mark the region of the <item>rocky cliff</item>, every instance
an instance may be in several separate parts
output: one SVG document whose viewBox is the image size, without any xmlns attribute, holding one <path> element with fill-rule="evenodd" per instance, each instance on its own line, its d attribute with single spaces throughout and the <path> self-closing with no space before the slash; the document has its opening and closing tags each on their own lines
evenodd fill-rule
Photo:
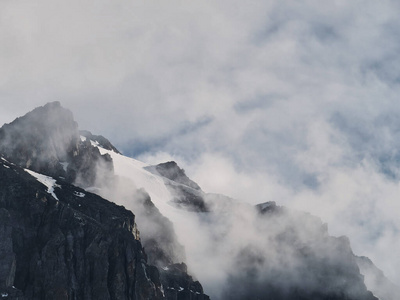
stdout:
<svg viewBox="0 0 400 300">
<path fill-rule="evenodd" d="M 135 236 L 134 226 L 135 219 L 133 214 L 121 207 L 59 179 L 54 188 L 54 196 L 48 192 L 48 188 L 21 168 L 2 159 L 0 163 L 0 234 L 2 257 L 1 255 L 0 291 L 11 299 L 164 299 L 158 269 L 147 264 L 146 257 L 140 242 Z"/>
</svg>

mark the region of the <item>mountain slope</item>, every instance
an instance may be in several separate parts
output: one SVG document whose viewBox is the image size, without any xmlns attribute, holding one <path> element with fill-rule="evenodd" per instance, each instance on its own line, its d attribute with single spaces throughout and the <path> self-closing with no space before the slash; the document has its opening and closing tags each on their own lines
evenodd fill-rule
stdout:
<svg viewBox="0 0 400 300">
<path fill-rule="evenodd" d="M 146 264 L 146 256 L 135 234 L 135 219 L 132 213 L 95 195 L 82 190 L 63 181 L 57 181 L 54 192 L 48 192 L 48 188 L 27 172 L 17 166 L 2 159 L 0 163 L 0 179 L 2 183 L 0 188 L 1 234 L 0 241 L 7 241 L 3 245 L 3 252 L 7 258 L 1 257 L 2 271 L 0 275 L 1 291 L 12 299 L 22 293 L 26 299 L 164 299 L 157 269 Z"/>
<path fill-rule="evenodd" d="M 112 174 L 112 163 L 110 159 L 107 155 L 101 156 L 97 148 L 91 146 L 91 144 L 82 142 L 79 135 L 77 123 L 74 121 L 72 113 L 68 110 L 62 107 L 59 102 L 53 102 L 37 108 L 22 117 L 18 118 L 9 124 L 5 124 L 0 130 L 0 152 L 9 160 L 23 167 L 28 168 L 34 171 L 54 177 L 65 177 L 70 183 L 74 182 L 82 186 L 89 186 L 95 184 L 98 175 L 96 169 L 100 167 L 107 170 L 107 173 Z"/>
<path fill-rule="evenodd" d="M 4 172 L 1 186 L 2 198 L 5 202 L 1 204 L 4 228 L 1 232 L 5 242 L 0 259 L 1 270 L 0 283 L 1 292 L 11 298 L 23 295 L 28 299 L 50 299 L 67 297 L 71 299 L 177 299 L 209 299 L 204 293 L 201 284 L 193 279 L 172 255 L 179 249 L 174 243 L 174 251 L 170 250 L 162 261 L 164 267 L 167 263 L 170 268 L 158 269 L 147 264 L 149 254 L 151 263 L 158 263 L 154 249 L 160 248 L 158 240 L 150 244 L 155 235 L 146 240 L 147 253 L 142 248 L 133 213 L 89 192 L 98 184 L 107 182 L 111 185 L 115 184 L 111 156 L 101 155 L 96 142 L 80 137 L 71 113 L 56 103 L 50 103 L 0 128 L 0 147 Z M 150 199 L 138 200 L 145 192 L 134 189 L 134 195 L 140 211 L 152 225 L 159 224 L 158 238 L 166 245 L 174 239 L 173 225 L 154 208 Z M 68 134 L 63 135 L 61 128 L 65 125 L 64 119 L 68 121 Z M 60 141 L 64 143 L 61 148 L 50 147 Z M 51 270 L 58 270 L 53 277 Z M 75 185 L 88 188 L 83 190 Z M 19 166 L 32 169 L 23 170 Z M 36 139 L 42 143 L 33 143 Z M 56 124 L 59 117 L 61 124 Z"/>
<path fill-rule="evenodd" d="M 356 257 L 357 263 L 360 268 L 361 273 L 365 276 L 365 281 L 368 287 L 370 287 L 374 292 L 377 297 L 382 300 L 395 300 L 399 298 L 400 292 L 400 288 L 394 284 L 387 278 L 386 278 L 384 274 L 381 270 L 377 268 L 369 258 L 365 257 Z"/>
<path fill-rule="evenodd" d="M 306 213 L 294 211 L 269 202 L 254 206 L 219 195 L 205 193 L 174 161 L 152 166 L 122 155 L 106 138 L 83 131 L 79 132 L 71 113 L 56 102 L 37 109 L 0 129 L 0 152 L 4 157 L 0 170 L 4 179 L 1 186 L 0 233 L 4 241 L 0 248 L 0 287 L 10 296 L 30 299 L 49 298 L 88 299 L 207 299 L 201 284 L 188 274 L 195 274 L 214 299 L 320 299 L 376 300 L 372 293 L 368 291 L 347 237 L 329 237 L 327 226 L 317 218 Z M 56 270 L 56 276 L 50 276 Z"/>
<path fill-rule="evenodd" d="M 271 299 L 376 299 L 366 288 L 347 238 L 335 238 L 328 235 L 326 226 L 321 223 L 319 219 L 306 214 L 278 207 L 273 203 L 268 203 L 254 207 L 224 198 L 222 207 L 219 202 L 221 197 L 207 194 L 196 188 L 171 180 L 170 172 L 164 178 L 160 172 L 155 172 L 156 166 L 148 166 L 136 160 L 99 147 L 101 153 L 110 155 L 113 159 L 115 174 L 138 187 L 148 191 L 152 200 L 161 213 L 173 222 L 179 241 L 185 244 L 189 266 L 206 286 L 215 298 L 224 299 L 256 299 L 262 296 Z M 211 210 L 205 213 L 199 213 L 176 204 L 176 196 L 169 185 L 183 186 L 206 201 Z M 201 258 L 207 251 L 199 250 L 204 242 L 215 248 L 213 253 Z M 207 278 L 219 273 L 223 269 L 224 277 L 223 281 Z M 201 242 L 188 242 L 188 237 L 195 232 Z M 210 268 L 201 276 L 205 264 Z M 210 234 L 204 239 L 200 237 L 206 233 Z M 128 208 L 130 203 L 124 203 Z M 240 232 L 246 234 L 238 236 Z"/>
</svg>

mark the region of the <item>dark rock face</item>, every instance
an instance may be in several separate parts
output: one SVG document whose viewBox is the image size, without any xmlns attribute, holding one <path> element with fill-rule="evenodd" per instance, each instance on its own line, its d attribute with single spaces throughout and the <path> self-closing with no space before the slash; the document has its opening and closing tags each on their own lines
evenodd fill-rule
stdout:
<svg viewBox="0 0 400 300">
<path fill-rule="evenodd" d="M 110 180 L 113 175 L 113 167 L 112 158 L 107 154 L 102 155 L 97 147 L 93 147 L 88 140 L 87 141 L 81 142 L 79 146 L 79 152 L 76 154 L 68 165 L 67 170 L 66 179 L 70 182 L 84 188 L 95 185 L 98 182 L 105 182 Z"/>
<path fill-rule="evenodd" d="M 9 160 L 25 168 L 28 168 L 39 173 L 48 175 L 55 178 L 62 177 L 67 178 L 72 183 L 79 179 L 78 184 L 82 186 L 91 186 L 95 184 L 98 168 L 104 167 L 106 171 L 112 171 L 112 161 L 110 157 L 105 155 L 101 155 L 97 148 L 91 146 L 90 142 L 85 143 L 81 142 L 78 130 L 78 125 L 74 120 L 71 112 L 61 106 L 59 102 L 51 102 L 42 107 L 37 108 L 9 124 L 5 124 L 0 130 L 0 152 Z"/>
<path fill-rule="evenodd" d="M 193 281 L 192 277 L 187 274 L 187 268 L 186 264 L 183 263 L 179 264 L 173 264 L 161 270 L 161 278 L 163 285 L 167 287 L 165 291 L 166 297 L 172 300 L 209 300 L 209 297 L 203 293 L 203 289 L 201 285 L 198 281 Z"/>
<path fill-rule="evenodd" d="M 197 190 L 200 190 L 200 187 L 194 182 L 187 177 L 184 170 L 179 167 L 174 161 L 169 161 L 171 162 L 162 163 L 155 166 L 150 167 L 149 169 L 155 169 L 160 175 L 169 179 L 174 182 L 182 184 Z"/>
<path fill-rule="evenodd" d="M 137 204 L 135 211 L 140 212 L 140 216 L 146 220 L 142 227 L 141 233 L 142 231 L 141 240 L 148 256 L 149 263 L 156 266 L 161 269 L 180 261 L 185 258 L 184 249 L 182 245 L 178 241 L 173 226 L 172 222 L 162 215 L 158 209 L 151 200 L 150 196 L 142 189 L 137 191 L 135 196 Z"/>
<path fill-rule="evenodd" d="M 164 299 L 158 270 L 148 265 L 140 241 L 134 236 L 134 215 L 123 208 L 62 181 L 58 181 L 59 187 L 54 188 L 59 202 L 47 192 L 46 187 L 19 167 L 0 160 L 0 240 L 2 241 L 0 249 L 0 292 L 10 299 L 80 299 Z"/>
<path fill-rule="evenodd" d="M 189 211 L 200 212 L 208 212 L 209 210 L 204 199 L 204 193 L 201 189 L 196 183 L 186 176 L 184 170 L 179 167 L 174 161 L 169 161 L 171 162 L 162 163 L 155 166 L 151 166 L 144 168 L 147 170 L 157 175 L 164 177 L 165 184 L 174 196 L 173 203 L 176 206 Z"/>
<path fill-rule="evenodd" d="M 171 192 L 174 197 L 172 201 L 175 206 L 189 211 L 201 213 L 208 212 L 209 208 L 204 200 L 204 192 L 196 190 L 181 184 L 172 184 L 167 182 L 166 185 Z"/>
</svg>

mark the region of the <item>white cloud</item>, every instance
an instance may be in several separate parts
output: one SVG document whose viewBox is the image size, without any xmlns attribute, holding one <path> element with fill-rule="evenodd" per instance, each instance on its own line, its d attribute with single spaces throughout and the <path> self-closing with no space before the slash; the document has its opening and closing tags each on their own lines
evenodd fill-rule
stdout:
<svg viewBox="0 0 400 300">
<path fill-rule="evenodd" d="M 399 262 L 389 245 L 399 245 L 397 205 L 399 144 L 399 68 L 398 51 L 400 47 L 399 4 L 395 1 L 332 1 L 323 4 L 319 1 L 290 2 L 253 0 L 245 3 L 238 1 L 170 1 L 166 2 L 82 1 L 5 1 L 0 2 L 0 102 L 2 106 L 0 123 L 9 122 L 27 111 L 48 101 L 58 100 L 73 111 L 81 127 L 106 136 L 126 152 L 138 154 L 150 160 L 175 158 L 206 191 L 224 193 L 253 203 L 270 200 L 313 212 L 327 221 L 335 234 L 349 234 L 356 251 L 365 252 L 400 284 Z M 384 229 L 375 240 L 370 240 L 370 227 L 381 223 Z M 363 223 L 354 223 L 351 217 L 361 210 Z"/>
</svg>

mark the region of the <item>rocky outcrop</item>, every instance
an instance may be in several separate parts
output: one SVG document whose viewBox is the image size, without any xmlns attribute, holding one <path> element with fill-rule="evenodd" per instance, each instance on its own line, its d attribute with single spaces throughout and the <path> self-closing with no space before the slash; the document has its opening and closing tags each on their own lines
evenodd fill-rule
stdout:
<svg viewBox="0 0 400 300">
<path fill-rule="evenodd" d="M 161 269 L 178 262 L 185 260 L 184 247 L 179 243 L 173 227 L 172 222 L 162 215 L 158 209 L 154 204 L 146 191 L 142 189 L 136 191 L 135 200 L 135 211 L 139 212 L 140 216 L 144 220 L 142 225 L 142 243 L 146 251 L 150 263 Z"/>
<path fill-rule="evenodd" d="M 5 124 L 0 130 L 0 152 L 7 159 L 25 168 L 28 168 L 39 173 L 48 175 L 55 178 L 61 177 L 66 178 L 72 183 L 76 183 L 82 186 L 91 186 L 95 185 L 97 178 L 97 174 L 104 174 L 113 170 L 112 161 L 108 155 L 101 155 L 97 148 L 93 147 L 89 142 L 82 142 L 79 135 L 77 123 L 74 121 L 72 113 L 68 110 L 62 107 L 59 102 L 53 102 L 37 108 L 22 117 L 18 118 L 9 124 Z M 104 168 L 105 172 L 98 172 L 99 168 Z"/>
<path fill-rule="evenodd" d="M 201 190 L 199 186 L 193 181 L 186 176 L 185 171 L 178 166 L 175 161 L 169 161 L 171 162 L 162 163 L 155 166 L 151 166 L 147 168 L 150 171 L 155 171 L 160 175 L 173 181 L 187 186 L 197 190 Z"/>
<path fill-rule="evenodd" d="M 92 186 L 106 183 L 111 180 L 113 173 L 113 166 L 112 159 L 109 154 L 102 155 L 97 147 L 92 146 L 89 140 L 80 142 L 79 146 L 79 150 L 76 154 L 70 161 L 67 166 L 66 179 L 70 182 L 84 188 Z"/>
<path fill-rule="evenodd" d="M 167 187 L 171 192 L 174 197 L 172 204 L 178 207 L 189 211 L 200 212 L 208 212 L 209 210 L 206 203 L 204 199 L 205 194 L 197 184 L 193 181 L 186 175 L 184 170 L 179 167 L 173 160 L 169 162 L 163 163 L 153 166 L 146 167 L 145 169 L 157 175 L 162 176 Z"/>
<path fill-rule="evenodd" d="M 58 181 L 54 191 L 58 199 L 49 194 L 46 187 L 22 169 L 1 159 L 0 164 L 0 238 L 2 242 L 0 250 L 0 291 L 4 298 L 15 299 L 23 296 L 27 299 L 164 299 L 158 270 L 148 265 L 145 254 L 140 242 L 134 235 L 135 217 L 131 212 L 106 200 L 71 185 L 64 181 Z"/>
<path fill-rule="evenodd" d="M 165 293 L 167 298 L 173 300 L 209 300 L 208 296 L 204 294 L 203 289 L 201 285 L 198 281 L 193 281 L 192 277 L 187 274 L 187 266 L 183 263 L 178 264 L 173 264 L 161 270 L 161 280 L 166 288 Z"/>
</svg>

